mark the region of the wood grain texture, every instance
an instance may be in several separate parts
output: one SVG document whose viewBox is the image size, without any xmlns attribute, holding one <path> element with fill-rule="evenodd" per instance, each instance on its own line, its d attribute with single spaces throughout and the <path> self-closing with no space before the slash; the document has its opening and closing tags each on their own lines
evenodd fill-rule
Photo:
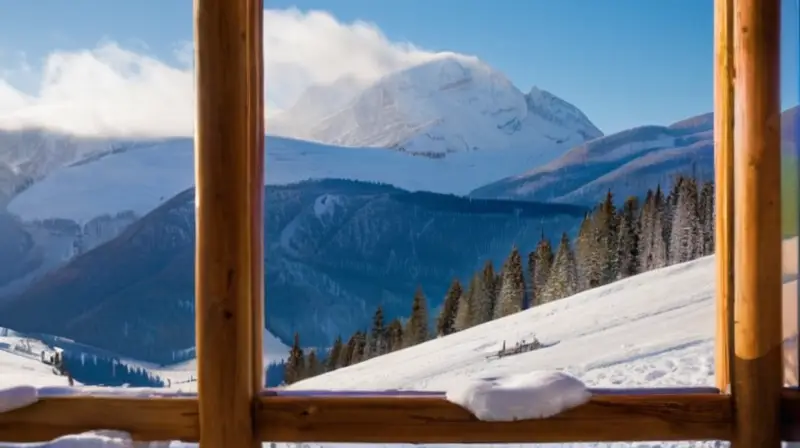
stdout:
<svg viewBox="0 0 800 448">
<path fill-rule="evenodd" d="M 66 435 L 101 429 L 127 431 L 134 439 L 145 441 L 176 440 L 197 441 L 200 433 L 198 406 L 197 400 L 188 398 L 151 399 L 143 398 L 137 399 L 113 397 L 58 397 L 43 399 L 34 405 L 7 413 L 0 413 L 0 441 L 23 443 L 48 441 Z"/>
<path fill-rule="evenodd" d="M 263 80 L 264 61 L 262 44 L 263 40 L 263 0 L 250 0 L 248 12 L 253 31 L 249 33 L 250 83 L 251 95 L 249 123 L 251 127 L 250 134 L 253 141 L 250 153 L 250 176 L 251 208 L 249 212 L 251 217 L 252 235 L 251 253 L 252 279 L 251 301 L 253 325 L 253 341 L 252 350 L 254 391 L 259 391 L 265 387 L 265 371 L 263 363 L 264 306 L 264 178 L 265 159 L 264 154 L 264 99 Z"/>
<path fill-rule="evenodd" d="M 446 443 L 510 443 L 663 440 L 727 440 L 732 432 L 731 397 L 713 392 L 694 393 L 689 388 L 683 393 L 646 394 L 646 390 L 618 391 L 621 395 L 601 392 L 588 404 L 548 419 L 501 423 L 480 422 L 467 411 L 439 397 L 416 396 L 356 397 L 335 397 L 265 396 L 258 399 L 256 426 L 259 440 L 297 442 Z M 95 429 L 114 429 L 130 432 L 137 441 L 172 440 L 197 441 L 200 436 L 198 401 L 190 398 L 156 398 L 146 399 L 82 397 L 47 398 L 27 408 L 0 414 L 0 440 L 11 442 L 36 442 Z M 800 424 L 800 407 L 800 393 L 788 389 L 784 393 L 784 418 L 786 434 L 792 434 L 791 428 Z"/>
<path fill-rule="evenodd" d="M 715 197 L 715 250 L 717 258 L 716 269 L 716 308 L 715 365 L 716 387 L 725 392 L 731 383 L 731 366 L 730 362 L 733 345 L 733 273 L 734 247 L 733 243 L 734 225 L 733 213 L 734 207 L 733 149 L 734 123 L 733 48 L 733 0 L 715 0 L 714 31 L 715 64 L 714 69 L 714 121 Z"/>
<path fill-rule="evenodd" d="M 197 230 L 195 279 L 196 291 L 196 324 L 200 436 L 200 448 L 239 447 L 255 447 L 253 426 L 254 370 L 253 354 L 254 338 L 252 305 L 254 290 L 253 245 L 255 241 L 253 227 L 252 163 L 256 152 L 253 122 L 254 101 L 252 89 L 254 23 L 250 0 L 195 0 L 195 66 L 197 102 L 195 140 L 196 222 Z"/>
<path fill-rule="evenodd" d="M 737 0 L 735 4 L 734 53 L 736 107 L 734 176 L 736 180 L 734 279 L 735 302 L 733 395 L 736 415 L 732 444 L 734 448 L 778 448 L 780 444 L 780 420 L 782 379 L 782 281 L 780 185 L 781 174 L 780 169 L 780 0 Z"/>
<path fill-rule="evenodd" d="M 261 397 L 257 415 L 257 423 L 260 440 L 283 442 L 443 443 L 524 443 L 659 440 L 705 440 L 726 439 L 730 436 L 732 416 L 730 396 L 713 394 L 654 395 L 598 395 L 588 404 L 548 419 L 495 423 L 478 421 L 472 414 L 440 397 Z"/>
</svg>

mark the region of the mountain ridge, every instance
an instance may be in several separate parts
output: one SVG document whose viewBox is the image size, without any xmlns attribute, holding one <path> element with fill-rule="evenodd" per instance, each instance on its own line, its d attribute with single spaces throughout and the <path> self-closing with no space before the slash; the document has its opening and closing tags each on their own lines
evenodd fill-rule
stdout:
<svg viewBox="0 0 800 448">
<path fill-rule="evenodd" d="M 479 187 L 468 193 L 471 198 L 499 198 L 521 200 L 554 201 L 579 204 L 595 204 L 610 189 L 619 197 L 639 196 L 660 184 L 663 189 L 670 189 L 677 175 L 689 175 L 700 180 L 712 180 L 714 175 L 713 113 L 706 113 L 684 119 L 666 126 L 646 125 L 629 129 L 588 141 L 573 148 L 560 157 L 548 163 Z M 784 111 L 781 117 L 782 127 L 783 150 L 785 155 L 797 155 L 797 134 L 800 107 L 794 107 Z"/>
<path fill-rule="evenodd" d="M 348 334 L 366 324 L 379 303 L 388 317 L 405 315 L 416 286 L 423 285 L 433 307 L 439 304 L 452 277 L 471 273 L 487 259 L 503 260 L 513 244 L 530 250 L 543 233 L 550 235 L 575 227 L 587 209 L 582 207 L 524 202 L 472 200 L 451 195 L 406 191 L 388 185 L 341 180 L 325 180 L 266 187 L 265 244 L 265 282 L 267 289 L 267 328 L 285 342 L 298 330 L 313 343 L 328 344 L 337 334 Z M 22 294 L 0 304 L 0 321 L 20 331 L 55 334 L 133 357 L 157 361 L 194 341 L 193 301 L 194 297 L 194 192 L 189 188 L 128 227 L 120 236 L 79 256 L 45 276 Z M 51 309 L 60 319 L 46 319 L 41 310 Z"/>
<path fill-rule="evenodd" d="M 352 88 L 353 81 L 346 80 L 326 86 L 311 86 L 323 100 L 335 98 L 334 104 L 321 104 L 311 98 L 312 94 L 304 94 L 294 106 L 274 116 L 270 132 L 276 135 L 350 147 L 386 147 L 418 154 L 440 157 L 453 152 L 463 151 L 527 147 L 532 151 L 552 151 L 551 147 L 602 136 L 602 132 L 574 105 L 550 93 L 534 87 L 528 94 L 524 94 L 500 72 L 474 57 L 451 53 L 441 53 L 428 61 L 387 75 L 359 90 Z"/>
</svg>

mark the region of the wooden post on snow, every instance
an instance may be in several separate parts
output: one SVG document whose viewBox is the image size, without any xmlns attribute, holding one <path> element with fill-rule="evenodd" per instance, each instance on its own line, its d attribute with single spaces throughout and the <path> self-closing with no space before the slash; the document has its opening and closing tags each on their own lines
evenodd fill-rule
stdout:
<svg viewBox="0 0 800 448">
<path fill-rule="evenodd" d="M 261 198 L 261 193 L 254 193 L 253 165 L 258 157 L 255 118 L 258 105 L 257 92 L 253 92 L 254 35 L 257 31 L 250 0 L 194 0 L 195 37 L 196 103 L 195 158 L 197 238 L 196 249 L 196 314 L 200 448 L 255 447 L 253 420 L 254 385 L 253 334 L 254 252 L 252 248 L 262 243 L 254 229 L 253 202 Z"/>
<path fill-rule="evenodd" d="M 732 446 L 736 448 L 777 448 L 781 446 L 780 429 L 781 424 L 780 403 L 782 384 L 782 280 L 780 186 L 780 58 L 781 0 L 736 0 L 734 32 L 735 53 L 734 57 L 736 100 L 735 198 L 735 319 L 733 395 L 735 413 Z"/>
<path fill-rule="evenodd" d="M 716 0 L 714 4 L 714 44 L 715 54 L 714 77 L 714 130 L 715 204 L 716 302 L 716 336 L 715 365 L 716 387 L 725 393 L 731 381 L 731 367 L 733 300 L 733 239 L 734 221 L 733 217 L 734 197 L 733 161 L 734 103 L 733 72 L 733 0 Z"/>
</svg>

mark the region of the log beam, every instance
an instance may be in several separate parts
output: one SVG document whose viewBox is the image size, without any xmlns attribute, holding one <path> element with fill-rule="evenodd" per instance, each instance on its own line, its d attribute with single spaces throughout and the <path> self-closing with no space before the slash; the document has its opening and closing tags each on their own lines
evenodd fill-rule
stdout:
<svg viewBox="0 0 800 448">
<path fill-rule="evenodd" d="M 253 95 L 254 78 L 256 26 L 252 2 L 248 0 L 194 0 L 195 37 L 196 114 L 195 145 L 196 217 L 197 238 L 195 253 L 196 325 L 200 436 L 200 448 L 239 447 L 255 447 L 253 420 L 253 400 L 257 392 L 255 385 L 253 297 L 258 287 L 254 282 L 255 270 L 253 245 L 259 243 L 252 203 L 260 198 L 260 193 L 253 193 L 254 172 L 252 166 L 258 153 L 254 124 L 258 100 Z"/>
<path fill-rule="evenodd" d="M 182 440 L 191 441 L 199 441 L 200 425 L 197 398 L 138 398 L 73 396 L 45 398 L 30 406 L 9 412 L 0 413 L 0 442 L 25 443 L 45 442 L 63 436 L 97 430 L 116 430 L 128 432 L 135 440 L 148 441 Z"/>
<path fill-rule="evenodd" d="M 265 164 L 264 127 L 264 84 L 263 71 L 264 67 L 263 48 L 263 0 L 250 0 L 249 4 L 250 8 L 248 12 L 253 30 L 249 35 L 250 81 L 251 98 L 249 115 L 250 137 L 254 139 L 250 153 L 251 160 L 248 164 L 250 169 L 250 207 L 249 214 L 251 218 L 252 234 L 251 254 L 252 282 L 251 301 L 253 324 L 252 364 L 254 389 L 257 393 L 266 387 L 263 360 L 264 304 L 264 173 Z"/>
<path fill-rule="evenodd" d="M 736 184 L 734 282 L 735 300 L 733 397 L 735 410 L 734 432 L 732 442 L 734 448 L 780 448 L 781 390 L 783 381 L 782 360 L 782 280 L 780 186 L 780 66 L 781 0 L 735 0 L 734 55 L 736 100 L 735 149 L 734 160 Z"/>
<path fill-rule="evenodd" d="M 548 419 L 498 423 L 481 422 L 464 409 L 447 401 L 441 396 L 328 397 L 312 396 L 263 396 L 258 398 L 256 422 L 258 440 L 282 442 L 453 443 L 513 443 L 666 440 L 726 440 L 730 437 L 732 420 L 731 397 L 713 392 L 648 394 L 639 391 L 623 395 L 598 394 L 587 404 Z M 47 398 L 29 407 L 0 414 L 0 440 L 11 442 L 41 442 L 65 435 L 98 429 L 129 431 L 137 441 L 181 440 L 189 442 L 198 441 L 206 430 L 200 431 L 201 418 L 197 399 L 188 398 L 132 398 L 75 396 Z M 800 410 L 800 395 L 796 395 L 798 406 Z"/>
<path fill-rule="evenodd" d="M 733 64 L 733 0 L 715 0 L 714 31 L 715 62 L 714 69 L 714 155 L 715 177 L 715 242 L 716 264 L 716 308 L 715 365 L 716 387 L 722 391 L 727 391 L 731 381 L 731 353 L 733 346 L 733 257 L 734 247 L 733 243 L 734 221 L 733 217 L 734 199 L 733 159 L 734 109 Z"/>
<path fill-rule="evenodd" d="M 730 397 L 719 394 L 699 394 L 695 395 L 659 395 L 597 396 L 585 405 L 550 418 L 512 422 L 481 422 L 467 411 L 439 397 L 329 397 L 324 399 L 309 397 L 262 397 L 257 416 L 260 439 L 282 442 L 317 441 L 322 442 L 405 443 L 537 443 L 626 441 L 649 440 L 708 440 L 727 439 L 730 434 L 731 411 Z"/>
</svg>

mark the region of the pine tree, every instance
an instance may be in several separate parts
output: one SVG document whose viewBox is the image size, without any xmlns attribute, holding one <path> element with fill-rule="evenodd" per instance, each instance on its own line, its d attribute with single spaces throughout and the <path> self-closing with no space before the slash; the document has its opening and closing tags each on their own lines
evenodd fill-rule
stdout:
<svg viewBox="0 0 800 448">
<path fill-rule="evenodd" d="M 455 322 L 458 309 L 459 301 L 463 293 L 460 281 L 454 278 L 446 294 L 437 322 L 437 336 L 446 336 L 455 332 L 456 332 Z"/>
<path fill-rule="evenodd" d="M 666 201 L 660 187 L 658 187 L 654 196 L 653 224 L 652 233 L 651 262 L 650 269 L 657 269 L 668 265 L 668 249 L 665 228 L 670 227 L 665 220 L 665 216 Z"/>
<path fill-rule="evenodd" d="M 639 229 L 640 233 L 639 238 L 638 253 L 639 259 L 638 263 L 641 271 L 647 271 L 651 269 L 652 265 L 652 256 L 653 238 L 654 220 L 655 214 L 654 195 L 652 190 L 648 190 L 642 209 L 639 216 Z"/>
<path fill-rule="evenodd" d="M 343 342 L 341 336 L 337 336 L 328 355 L 326 362 L 326 370 L 331 371 L 335 370 L 341 366 L 340 364 L 343 348 Z"/>
<path fill-rule="evenodd" d="M 617 254 L 618 263 L 617 278 L 620 279 L 635 275 L 639 273 L 639 256 L 638 251 L 639 247 L 638 208 L 638 199 L 635 197 L 629 197 L 625 202 L 622 209 L 619 211 L 617 220 L 619 224 L 619 228 L 617 246 L 618 256 Z"/>
<path fill-rule="evenodd" d="M 533 293 L 532 306 L 538 305 L 544 303 L 543 297 L 543 293 L 550 275 L 554 258 L 554 255 L 550 241 L 542 234 L 540 240 L 535 251 L 534 257 L 536 261 L 534 265 L 534 270 L 532 282 Z"/>
<path fill-rule="evenodd" d="M 359 335 L 358 343 L 356 346 L 356 352 L 359 357 L 359 362 L 367 359 L 366 355 L 366 347 L 368 338 L 368 334 L 366 331 L 362 331 L 358 333 Z"/>
<path fill-rule="evenodd" d="M 373 357 L 382 355 L 387 352 L 386 333 L 382 308 L 379 305 L 373 317 L 373 322 L 368 345 L 368 357 Z"/>
<path fill-rule="evenodd" d="M 291 384 L 304 378 L 305 372 L 305 360 L 303 351 L 300 344 L 299 334 L 295 332 L 293 344 L 290 350 L 284 373 L 284 379 L 287 384 Z"/>
<path fill-rule="evenodd" d="M 527 307 L 532 307 L 536 305 L 535 287 L 536 261 L 536 255 L 535 250 L 528 253 L 527 260 L 527 283 L 526 281 L 527 289 Z"/>
<path fill-rule="evenodd" d="M 353 341 L 353 348 L 352 355 L 350 361 L 350 365 L 354 365 L 367 359 L 367 349 L 366 351 L 367 339 L 366 332 L 359 331 L 355 332 L 352 339 Z"/>
<path fill-rule="evenodd" d="M 698 213 L 698 202 L 697 185 L 693 179 L 681 178 L 677 188 L 675 203 L 672 215 L 672 224 L 670 250 L 670 262 L 675 263 L 682 263 L 694 259 L 702 253 L 702 246 L 700 220 Z"/>
<path fill-rule="evenodd" d="M 411 315 L 408 321 L 404 332 L 405 346 L 408 347 L 427 341 L 429 337 L 428 320 L 428 314 L 427 301 L 421 287 L 418 287 L 415 293 L 412 305 Z"/>
<path fill-rule="evenodd" d="M 494 314 L 494 318 L 498 318 L 510 315 L 518 312 L 523 309 L 525 286 L 522 261 L 518 248 L 514 246 L 503 268 L 502 287 Z"/>
<path fill-rule="evenodd" d="M 575 252 L 578 281 L 577 287 L 579 291 L 590 289 L 591 267 L 594 262 L 593 255 L 596 245 L 595 239 L 596 237 L 593 224 L 592 213 L 587 213 L 581 223 L 575 243 Z"/>
<path fill-rule="evenodd" d="M 473 298 L 476 290 L 479 288 L 479 277 L 476 272 L 471 279 L 467 290 L 463 292 L 459 300 L 456 314 L 455 323 L 456 332 L 469 328 L 473 325 L 473 317 L 475 306 Z"/>
<path fill-rule="evenodd" d="M 471 301 L 473 306 L 471 313 L 471 325 L 475 326 L 492 320 L 497 298 L 497 282 L 494 267 L 491 261 L 487 261 L 484 265 L 482 272 L 476 279 L 476 286 L 472 293 Z"/>
<path fill-rule="evenodd" d="M 702 240 L 703 250 L 702 255 L 712 255 L 715 251 L 715 220 L 716 216 L 715 203 L 715 191 L 713 182 L 705 182 L 702 187 L 700 195 L 700 206 L 701 210 Z"/>
<path fill-rule="evenodd" d="M 371 332 L 365 332 L 364 336 L 365 340 L 364 351 L 360 361 L 365 361 L 379 355 L 375 351 L 376 345 L 373 337 Z"/>
<path fill-rule="evenodd" d="M 567 234 L 563 233 L 553 265 L 552 271 L 546 286 L 544 293 L 544 301 L 548 302 L 573 295 L 577 292 L 577 274 L 575 258 Z"/>
<path fill-rule="evenodd" d="M 499 297 L 503 282 L 503 273 L 502 266 L 500 272 L 495 272 L 493 280 L 493 303 L 496 305 L 497 300 Z M 492 315 L 493 317 L 493 312 Z"/>
<path fill-rule="evenodd" d="M 402 348 L 403 344 L 403 325 L 399 319 L 396 318 L 391 321 L 387 327 L 388 352 L 396 351 Z"/>
<path fill-rule="evenodd" d="M 349 338 L 347 343 L 341 352 L 340 362 L 338 363 L 340 367 L 346 367 L 354 364 L 354 357 L 356 352 L 357 338 L 357 331 Z"/>
<path fill-rule="evenodd" d="M 311 349 L 308 355 L 306 365 L 306 378 L 310 378 L 315 376 L 321 373 L 321 367 L 315 349 Z"/>
<path fill-rule="evenodd" d="M 585 247 L 582 247 L 580 253 L 580 259 L 576 257 L 576 266 L 579 259 L 582 266 L 580 272 L 582 279 L 578 282 L 584 282 L 583 288 L 578 289 L 591 289 L 602 285 L 606 283 L 607 267 L 610 259 L 609 248 L 609 231 L 611 219 L 609 215 L 613 205 L 607 206 L 608 198 L 608 194 L 606 200 L 593 210 L 588 240 Z"/>
<path fill-rule="evenodd" d="M 605 199 L 595 214 L 595 220 L 594 225 L 596 232 L 596 244 L 595 249 L 600 251 L 597 255 L 599 273 L 597 286 L 609 283 L 617 279 L 618 261 L 617 257 L 618 251 L 616 247 L 618 227 L 616 208 L 613 201 L 613 195 L 609 189 Z"/>
<path fill-rule="evenodd" d="M 670 265 L 673 259 L 671 246 L 672 240 L 672 233 L 674 217 L 680 193 L 681 187 L 684 181 L 684 176 L 677 176 L 670 192 L 666 197 L 661 208 L 662 226 L 663 241 L 665 248 L 664 266 Z"/>
</svg>

